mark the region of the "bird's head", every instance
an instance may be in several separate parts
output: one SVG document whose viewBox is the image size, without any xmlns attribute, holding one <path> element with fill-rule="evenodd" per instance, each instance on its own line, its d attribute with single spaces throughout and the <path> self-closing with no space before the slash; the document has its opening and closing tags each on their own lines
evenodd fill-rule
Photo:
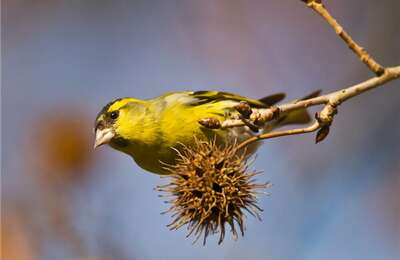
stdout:
<svg viewBox="0 0 400 260">
<path fill-rule="evenodd" d="M 136 124 L 139 118 L 134 114 L 138 115 L 143 106 L 139 100 L 131 98 L 121 98 L 113 101 L 104 106 L 98 114 L 96 118 L 94 127 L 95 137 L 95 141 L 94 148 L 98 147 L 104 144 L 109 144 L 116 149 L 121 148 L 127 145 L 130 139 L 130 134 L 132 133 L 132 129 Z"/>
</svg>

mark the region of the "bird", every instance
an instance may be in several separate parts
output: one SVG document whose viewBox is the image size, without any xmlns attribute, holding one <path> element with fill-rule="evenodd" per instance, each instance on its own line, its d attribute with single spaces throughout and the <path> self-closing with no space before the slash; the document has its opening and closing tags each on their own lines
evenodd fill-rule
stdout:
<svg viewBox="0 0 400 260">
<path fill-rule="evenodd" d="M 177 161 L 180 146 L 190 147 L 196 139 L 205 141 L 215 139 L 222 145 L 232 145 L 260 133 L 248 126 L 214 129 L 201 123 L 203 119 L 211 118 L 222 122 L 235 116 L 239 113 L 235 107 L 243 101 L 252 109 L 262 109 L 271 107 L 284 99 L 286 95 L 282 93 L 273 94 L 260 99 L 253 99 L 235 94 L 219 91 L 181 91 L 166 93 L 156 98 L 145 100 L 129 97 L 115 99 L 104 106 L 96 117 L 94 126 L 95 138 L 94 148 L 107 144 L 113 148 L 128 155 L 143 169 L 149 172 L 161 175 L 169 174 L 165 168 L 165 164 L 172 165 Z M 263 133 L 279 127 L 291 124 L 306 124 L 312 119 L 305 108 L 280 115 L 277 119 L 261 127 L 260 132 Z M 319 95 L 319 91 L 315 91 L 302 99 L 314 97 Z M 259 145 L 255 144 L 248 150 L 250 154 L 254 153 Z"/>
</svg>

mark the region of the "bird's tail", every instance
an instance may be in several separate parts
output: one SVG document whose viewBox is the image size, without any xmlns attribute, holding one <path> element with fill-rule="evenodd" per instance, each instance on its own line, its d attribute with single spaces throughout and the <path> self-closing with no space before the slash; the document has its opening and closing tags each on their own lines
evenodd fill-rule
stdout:
<svg viewBox="0 0 400 260">
<path fill-rule="evenodd" d="M 301 109 L 293 111 L 292 111 L 282 115 L 281 116 L 278 120 L 277 125 L 278 127 L 287 125 L 298 124 L 306 124 L 310 122 L 312 118 L 307 110 L 308 109 Z M 321 91 L 322 90 L 317 90 L 306 96 L 300 99 L 300 100 L 304 100 L 316 97 L 320 95 Z M 298 100 L 293 101 L 294 102 Z"/>
</svg>

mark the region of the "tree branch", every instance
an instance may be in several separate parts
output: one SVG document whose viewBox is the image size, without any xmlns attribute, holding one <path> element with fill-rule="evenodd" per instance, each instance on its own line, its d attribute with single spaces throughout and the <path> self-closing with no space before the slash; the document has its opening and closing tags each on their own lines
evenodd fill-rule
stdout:
<svg viewBox="0 0 400 260">
<path fill-rule="evenodd" d="M 273 119 L 272 114 L 277 110 L 281 113 L 293 111 L 319 105 L 325 105 L 317 115 L 317 120 L 308 127 L 304 128 L 292 129 L 284 131 L 277 131 L 254 136 L 246 140 L 239 145 L 237 149 L 241 149 L 249 144 L 262 139 L 269 139 L 282 136 L 302 134 L 316 131 L 324 128 L 328 130 L 330 125 L 333 121 L 334 116 L 336 113 L 336 108 L 343 102 L 360 94 L 382 85 L 390 81 L 400 77 L 400 66 L 395 67 L 386 68 L 384 73 L 380 76 L 372 78 L 356 85 L 334 92 L 328 94 L 305 100 L 296 101 L 292 103 L 283 104 L 275 107 L 264 109 L 255 109 L 250 117 L 255 122 L 265 123 Z M 237 127 L 246 125 L 241 119 L 233 119 L 222 122 L 221 127 L 226 128 Z M 321 140 L 321 136 L 317 134 L 317 142 L 321 141 L 326 137 L 327 133 Z"/>
<path fill-rule="evenodd" d="M 385 68 L 374 60 L 366 50 L 355 42 L 351 37 L 335 19 L 331 15 L 328 11 L 323 4 L 321 0 L 300 0 L 306 3 L 308 7 L 312 9 L 325 19 L 328 24 L 334 29 L 336 33 L 347 45 L 360 59 L 364 63 L 367 65 L 370 70 L 374 72 L 378 76 L 384 73 Z"/>
<path fill-rule="evenodd" d="M 305 100 L 300 100 L 289 103 L 262 109 L 252 109 L 250 114 L 240 114 L 239 117 L 226 120 L 218 124 L 220 128 L 227 128 L 249 126 L 249 125 L 262 127 L 266 123 L 279 117 L 279 114 L 286 113 L 296 110 L 307 108 L 312 106 L 323 105 L 323 108 L 316 115 L 316 119 L 310 126 L 303 128 L 292 129 L 284 131 L 271 132 L 254 136 L 239 144 L 238 149 L 242 148 L 253 142 L 264 139 L 268 139 L 282 136 L 302 134 L 312 132 L 319 130 L 316 138 L 316 142 L 320 142 L 328 135 L 330 126 L 337 112 L 337 108 L 341 103 L 365 92 L 383 85 L 388 82 L 400 77 L 400 66 L 385 68 L 374 60 L 362 47 L 358 45 L 335 19 L 330 14 L 320 0 L 301 0 L 324 18 L 327 22 L 343 40 L 352 51 L 359 57 L 361 61 L 367 65 L 370 70 L 374 72 L 377 76 L 355 85 L 328 94 Z M 239 109 L 238 113 L 242 113 Z"/>
<path fill-rule="evenodd" d="M 290 135 L 294 135 L 307 133 L 316 131 L 320 128 L 320 124 L 316 119 L 313 124 L 312 124 L 308 127 L 304 128 L 294 129 L 283 131 L 279 131 L 267 133 L 259 135 L 256 135 L 252 137 L 247 139 L 238 145 L 237 149 L 239 150 L 243 148 L 249 144 L 259 140 L 267 139 L 284 136 Z"/>
</svg>

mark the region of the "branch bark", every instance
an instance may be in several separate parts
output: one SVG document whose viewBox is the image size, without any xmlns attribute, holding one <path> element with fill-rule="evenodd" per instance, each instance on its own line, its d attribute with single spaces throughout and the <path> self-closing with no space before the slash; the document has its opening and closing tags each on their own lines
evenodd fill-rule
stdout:
<svg viewBox="0 0 400 260">
<path fill-rule="evenodd" d="M 284 131 L 279 131 L 256 135 L 239 144 L 238 149 L 240 149 L 255 141 L 283 136 L 301 134 L 313 132 L 319 130 L 316 139 L 317 142 L 321 141 L 328 135 L 330 126 L 337 111 L 337 107 L 342 103 L 358 95 L 383 85 L 388 82 L 396 79 L 400 77 L 400 66 L 390 67 L 386 68 L 376 62 L 368 52 L 354 41 L 351 37 L 335 19 L 331 15 L 320 0 L 302 0 L 309 7 L 318 13 L 334 30 L 338 35 L 347 45 L 376 76 L 358 84 L 324 95 L 309 99 L 297 101 L 265 109 L 254 109 L 246 122 L 243 118 L 225 120 L 220 124 L 222 128 L 227 128 L 244 126 L 249 124 L 249 120 L 257 125 L 260 125 L 274 119 L 280 113 L 284 113 L 313 106 L 322 105 L 324 106 L 316 115 L 316 119 L 310 126 L 303 128 L 292 129 Z"/>
<path fill-rule="evenodd" d="M 332 16 L 328 11 L 323 4 L 321 0 L 300 0 L 306 3 L 308 7 L 312 9 L 325 19 L 328 24 L 333 28 L 336 33 L 347 45 L 360 59 L 364 63 L 367 65 L 370 70 L 374 72 L 378 76 L 384 73 L 385 68 L 374 60 L 370 54 L 362 47 L 355 42 L 352 38 L 343 28 Z"/>
<path fill-rule="evenodd" d="M 277 108 L 280 113 L 287 112 L 318 105 L 324 105 L 321 111 L 317 114 L 316 119 L 309 127 L 294 129 L 283 131 L 272 132 L 254 136 L 239 144 L 238 149 L 242 148 L 253 142 L 264 139 L 268 139 L 282 136 L 302 134 L 316 131 L 325 127 L 329 128 L 329 127 L 333 121 L 338 106 L 345 101 L 372 89 L 381 86 L 390 81 L 400 77 L 400 66 L 395 66 L 397 67 L 386 68 L 384 74 L 380 76 L 372 78 L 356 85 L 334 92 L 314 98 L 298 101 L 293 103 L 283 104 L 279 106 L 262 110 L 255 110 L 251 116 L 252 120 L 259 121 L 264 120 L 264 118 L 272 118 L 272 115 Z M 224 128 L 236 127 L 246 125 L 239 119 L 225 120 L 221 125 Z M 324 140 L 317 137 L 318 142 Z"/>
</svg>

